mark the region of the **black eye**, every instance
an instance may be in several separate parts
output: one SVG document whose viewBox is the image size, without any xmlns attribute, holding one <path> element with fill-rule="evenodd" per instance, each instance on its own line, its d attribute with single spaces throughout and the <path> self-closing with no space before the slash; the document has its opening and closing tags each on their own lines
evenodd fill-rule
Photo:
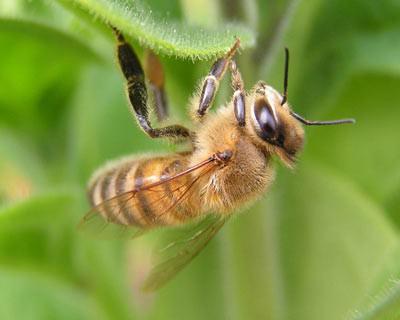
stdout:
<svg viewBox="0 0 400 320">
<path fill-rule="evenodd" d="M 258 99 L 255 103 L 254 108 L 254 112 L 255 118 L 258 123 L 260 129 L 257 133 L 262 139 L 270 141 L 276 139 L 278 130 L 277 129 L 277 123 L 274 118 L 272 108 L 265 99 Z"/>
</svg>

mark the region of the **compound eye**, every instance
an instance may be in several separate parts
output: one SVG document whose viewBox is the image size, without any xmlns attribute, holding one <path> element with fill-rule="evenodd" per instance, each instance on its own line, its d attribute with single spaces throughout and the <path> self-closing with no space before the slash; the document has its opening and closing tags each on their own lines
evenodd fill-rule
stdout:
<svg viewBox="0 0 400 320">
<path fill-rule="evenodd" d="M 254 108 L 254 112 L 255 118 L 258 123 L 259 127 L 258 134 L 263 140 L 276 140 L 278 130 L 277 129 L 278 125 L 273 114 L 272 108 L 269 104 L 265 99 L 260 99 L 255 102 Z"/>
</svg>

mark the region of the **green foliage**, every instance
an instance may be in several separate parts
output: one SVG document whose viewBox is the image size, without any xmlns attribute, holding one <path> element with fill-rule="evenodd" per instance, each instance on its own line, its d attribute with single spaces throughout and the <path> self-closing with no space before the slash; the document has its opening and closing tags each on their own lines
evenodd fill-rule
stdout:
<svg viewBox="0 0 400 320">
<path fill-rule="evenodd" d="M 90 293 L 84 290 L 68 279 L 68 275 L 71 271 L 70 264 L 70 255 L 73 254 L 69 242 L 72 219 L 70 212 L 74 199 L 71 195 L 59 193 L 61 194 L 50 194 L 33 198 L 27 201 L 3 210 L 0 216 L 0 254 L 1 260 L 0 275 L 1 317 L 9 319 L 24 319 L 33 318 L 42 319 L 55 317 L 59 319 L 86 319 L 96 312 L 95 301 L 90 297 Z M 21 301 L 26 301 L 24 308 L 21 308 Z"/>
<path fill-rule="evenodd" d="M 181 58 L 202 59 L 207 59 L 214 58 L 224 53 L 229 49 L 236 38 L 240 37 L 243 48 L 254 45 L 254 35 L 249 28 L 235 24 L 226 24 L 209 28 L 204 28 L 181 22 L 175 22 L 167 19 L 158 14 L 154 14 L 150 8 L 143 5 L 138 1 L 116 0 L 74 0 L 74 5 L 71 6 L 70 1 L 60 1 L 76 10 L 83 11 L 92 15 L 108 24 L 112 25 L 139 41 L 142 45 L 150 48 L 156 52 Z"/>
<path fill-rule="evenodd" d="M 349 319 L 353 320 L 398 319 L 400 312 L 400 240 L 399 235 L 400 185 L 398 120 L 400 116 L 399 61 L 400 8 L 397 1 L 285 1 L 231 1 L 229 7 L 222 1 L 201 0 L 175 2 L 151 0 L 145 2 L 116 0 L 58 0 L 62 5 L 45 1 L 18 0 L 0 4 L 0 88 L 0 319 L 271 319 L 278 320 Z M 209 59 L 227 51 L 235 35 L 241 37 L 243 49 L 238 62 L 248 88 L 261 78 L 279 89 L 282 84 L 283 46 L 291 49 L 289 97 L 295 111 L 309 118 L 355 117 L 358 123 L 353 126 L 307 128 L 307 144 L 293 173 L 279 166 L 275 184 L 265 198 L 229 223 L 196 260 L 164 288 L 152 295 L 141 294 L 137 289 L 143 273 L 149 268 L 148 253 L 153 239 L 148 237 L 129 242 L 93 239 L 78 232 L 75 226 L 88 208 L 84 188 L 92 172 L 106 161 L 126 154 L 173 148 L 158 141 L 151 141 L 137 127 L 127 109 L 120 72 L 114 62 L 113 42 L 106 23 L 112 23 L 142 45 L 158 51 L 166 68 L 167 85 L 174 121 L 186 113 L 186 104 L 199 78 L 207 73 L 211 62 L 195 64 L 178 58 Z M 243 25 L 256 26 L 259 40 L 252 50 L 254 34 L 240 24 L 227 24 L 224 20 L 241 18 Z M 226 80 L 221 87 L 219 101 L 229 100 L 231 93 Z"/>
</svg>

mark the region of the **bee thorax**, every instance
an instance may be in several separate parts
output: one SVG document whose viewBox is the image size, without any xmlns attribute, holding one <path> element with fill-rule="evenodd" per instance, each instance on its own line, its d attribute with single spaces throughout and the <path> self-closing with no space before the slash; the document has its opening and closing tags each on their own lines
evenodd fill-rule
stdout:
<svg viewBox="0 0 400 320">
<path fill-rule="evenodd" d="M 238 209 L 245 204 L 253 201 L 264 192 L 273 179 L 274 174 L 268 158 L 247 139 L 242 137 L 236 142 L 234 150 L 228 150 L 221 152 L 220 157 L 225 159 L 222 166 L 210 176 L 202 192 L 202 199 L 204 206 L 213 211 L 228 213 Z"/>
</svg>

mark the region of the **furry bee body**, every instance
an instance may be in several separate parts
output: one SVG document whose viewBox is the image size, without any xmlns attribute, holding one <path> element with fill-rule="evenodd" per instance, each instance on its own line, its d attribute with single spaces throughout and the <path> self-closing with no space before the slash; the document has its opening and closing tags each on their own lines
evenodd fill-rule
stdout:
<svg viewBox="0 0 400 320">
<path fill-rule="evenodd" d="M 304 133 L 302 125 L 328 125 L 355 122 L 351 119 L 328 121 L 308 121 L 292 111 L 287 101 L 288 65 L 289 57 L 287 49 L 283 95 L 261 80 L 249 92 L 245 91 L 242 78 L 233 58 L 240 44 L 238 38 L 225 56 L 216 60 L 191 101 L 192 128 L 187 128 L 178 124 L 154 129 L 150 120 L 145 75 L 135 51 L 117 29 L 113 28 L 118 40 L 117 51 L 118 61 L 126 81 L 127 96 L 140 128 L 151 138 L 165 138 L 189 142 L 187 152 L 169 154 L 161 156 L 133 156 L 111 163 L 98 171 L 90 181 L 88 193 L 92 208 L 82 220 L 81 225 L 97 232 L 116 228 L 119 234 L 136 236 L 156 227 L 185 225 L 192 220 L 200 220 L 192 230 L 190 236 L 170 244 L 165 248 L 163 261 L 153 268 L 144 285 L 145 290 L 155 290 L 167 282 L 200 252 L 234 212 L 262 196 L 273 181 L 275 174 L 271 159 L 277 158 L 289 168 L 293 167 L 304 144 Z M 153 53 L 147 56 L 146 70 L 158 120 L 162 121 L 168 114 L 167 101 L 164 89 L 164 76 L 160 62 Z M 233 93 L 232 100 L 214 113 L 208 112 L 213 103 L 220 81 L 229 68 L 231 73 Z"/>
<path fill-rule="evenodd" d="M 235 125 L 235 120 L 231 107 L 227 106 L 214 115 L 209 117 L 207 121 L 201 125 L 198 133 L 194 138 L 194 151 L 160 156 L 132 156 L 110 163 L 96 173 L 89 184 L 89 198 L 93 206 L 98 205 L 115 197 L 158 181 L 162 181 L 181 172 L 205 159 L 210 155 L 225 150 L 233 151 L 231 157 L 228 162 L 221 165 L 203 169 L 204 173 L 194 172 L 179 178 L 165 182 L 149 190 L 143 190 L 128 207 L 122 202 L 117 203 L 118 209 L 105 207 L 103 214 L 108 221 L 124 225 L 134 225 L 147 228 L 165 225 L 178 225 L 186 222 L 190 219 L 212 212 L 223 214 L 228 214 L 262 194 L 273 180 L 274 174 L 268 154 L 252 142 L 251 136 Z M 121 212 L 116 217 L 115 212 Z"/>
</svg>

